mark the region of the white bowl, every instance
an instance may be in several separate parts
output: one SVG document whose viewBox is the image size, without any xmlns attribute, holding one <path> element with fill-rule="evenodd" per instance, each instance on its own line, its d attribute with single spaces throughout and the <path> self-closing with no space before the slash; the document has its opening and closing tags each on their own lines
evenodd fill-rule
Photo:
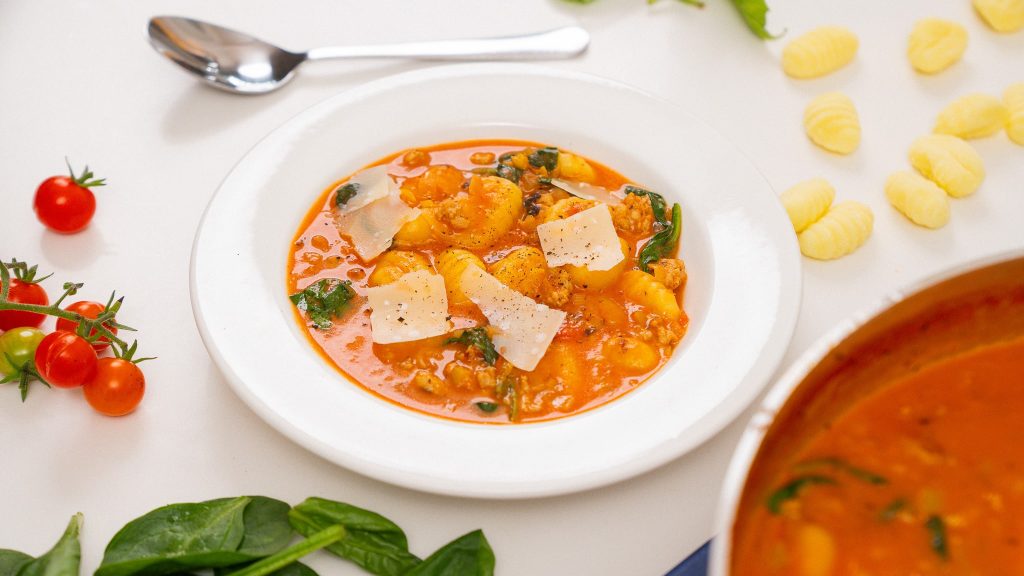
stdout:
<svg viewBox="0 0 1024 576">
<path fill-rule="evenodd" d="M 340 465 L 384 481 L 433 492 L 467 496 L 513 498 L 557 494 L 604 485 L 647 471 L 698 446 L 739 414 L 765 385 L 787 346 L 799 310 L 800 258 L 790 223 L 769 186 L 749 161 L 720 135 L 678 107 L 626 86 L 599 78 L 533 66 L 476 64 L 433 68 L 383 79 L 338 95 L 298 115 L 257 144 L 229 174 L 209 204 L 196 236 L 192 259 L 191 292 L 197 324 L 209 352 L 237 394 L 266 421 L 299 444 Z M 350 382 L 314 351 L 293 316 L 285 282 L 288 248 L 303 216 L 328 184 L 390 153 L 412 147 L 475 138 L 526 139 L 555 145 L 600 161 L 683 205 L 682 253 L 690 275 L 684 305 L 691 318 L 690 330 L 666 367 L 638 389 L 602 407 L 570 417 L 544 423 L 500 426 L 454 422 L 403 409 Z"/>
</svg>

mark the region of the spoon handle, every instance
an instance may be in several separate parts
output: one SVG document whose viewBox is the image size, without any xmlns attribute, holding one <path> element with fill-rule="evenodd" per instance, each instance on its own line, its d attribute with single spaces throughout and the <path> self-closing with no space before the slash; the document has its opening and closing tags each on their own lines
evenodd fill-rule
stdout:
<svg viewBox="0 0 1024 576">
<path fill-rule="evenodd" d="M 584 52 L 589 42 L 589 35 L 582 27 L 570 26 L 543 32 L 524 35 L 476 39 L 469 39 L 355 46 L 326 47 L 310 50 L 306 55 L 309 60 L 340 58 L 402 58 L 418 60 L 532 60 L 568 58 Z"/>
</svg>

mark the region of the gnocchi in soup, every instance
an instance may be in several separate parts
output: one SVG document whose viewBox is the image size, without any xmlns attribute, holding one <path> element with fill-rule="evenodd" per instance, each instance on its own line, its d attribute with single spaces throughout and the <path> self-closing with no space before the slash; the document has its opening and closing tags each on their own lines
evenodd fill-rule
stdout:
<svg viewBox="0 0 1024 576">
<path fill-rule="evenodd" d="M 521 423 L 554 419 L 598 407 L 633 390 L 664 366 L 689 327 L 681 302 L 688 274 L 677 254 L 682 223 L 680 206 L 598 163 L 559 148 L 523 141 L 488 140 L 452 143 L 396 153 L 328 187 L 305 217 L 294 239 L 288 259 L 287 283 L 299 322 L 320 354 L 351 380 L 372 393 L 403 406 L 437 416 L 481 423 Z"/>
</svg>

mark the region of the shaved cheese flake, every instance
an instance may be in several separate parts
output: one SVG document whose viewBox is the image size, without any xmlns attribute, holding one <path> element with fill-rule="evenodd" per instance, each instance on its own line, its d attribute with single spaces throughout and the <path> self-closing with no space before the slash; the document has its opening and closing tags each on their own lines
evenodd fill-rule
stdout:
<svg viewBox="0 0 1024 576">
<path fill-rule="evenodd" d="M 372 341 L 381 344 L 414 341 L 447 333 L 452 328 L 448 319 L 448 308 L 447 293 L 443 278 L 427 270 L 419 270 L 404 275 L 394 282 L 382 286 L 366 288 L 368 301 L 372 311 L 370 316 Z"/>
<path fill-rule="evenodd" d="M 536 230 L 548 265 L 554 267 L 568 264 L 585 267 L 592 271 L 602 271 L 610 269 L 623 260 L 622 249 L 612 221 L 611 213 L 607 205 L 599 204 L 567 218 L 538 225 Z"/>
<path fill-rule="evenodd" d="M 602 187 L 581 182 L 575 183 L 552 178 L 551 183 L 555 186 L 575 196 L 586 199 L 599 202 L 603 202 L 610 205 L 616 205 L 622 203 L 624 197 L 624 193 L 617 191 L 611 191 Z"/>
<path fill-rule="evenodd" d="M 565 319 L 566 313 L 536 302 L 508 287 L 491 275 L 476 266 L 468 266 L 460 278 L 461 289 L 480 309 L 489 322 L 493 331 L 492 340 L 498 353 L 516 367 L 526 371 L 532 371 L 544 355 Z"/>
<path fill-rule="evenodd" d="M 357 211 L 375 201 L 386 197 L 396 191 L 398 187 L 388 174 L 386 165 L 380 165 L 364 170 L 356 174 L 344 183 L 338 186 L 332 193 L 332 200 L 339 189 L 354 183 L 358 188 L 355 195 L 344 204 L 338 206 L 339 213 L 345 214 Z"/>
<path fill-rule="evenodd" d="M 337 219 L 337 226 L 341 234 L 348 237 L 359 257 L 364 261 L 369 261 L 377 257 L 390 247 L 394 237 L 404 224 L 417 218 L 421 212 L 418 208 L 411 208 L 402 201 L 396 189 L 394 193 L 374 201 L 357 211 L 340 214 Z"/>
</svg>

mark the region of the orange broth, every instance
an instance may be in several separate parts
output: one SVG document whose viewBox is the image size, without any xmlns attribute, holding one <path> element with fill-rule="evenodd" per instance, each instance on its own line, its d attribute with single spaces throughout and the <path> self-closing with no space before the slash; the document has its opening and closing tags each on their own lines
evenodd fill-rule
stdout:
<svg viewBox="0 0 1024 576">
<path fill-rule="evenodd" d="M 500 357 L 492 368 L 464 345 L 444 343 L 451 334 L 405 343 L 377 344 L 371 340 L 370 313 L 366 298 L 358 295 L 347 312 L 325 331 L 316 328 L 296 309 L 296 317 L 319 353 L 348 378 L 372 393 L 409 409 L 456 420 L 499 424 L 548 420 L 594 408 L 624 395 L 645 381 L 667 362 L 676 343 L 658 344 L 656 332 L 664 333 L 668 322 L 626 298 L 617 282 L 600 291 L 574 287 L 568 302 L 559 307 L 569 315 L 536 369 L 526 374 Z M 364 263 L 335 226 L 334 192 L 348 177 L 328 186 L 302 221 L 289 252 L 287 282 L 289 293 L 297 292 L 323 278 L 348 279 L 356 294 L 365 294 L 368 279 L 383 255 Z M 495 166 L 500 155 L 544 146 L 536 143 L 510 140 L 478 140 L 446 144 L 396 153 L 367 167 L 387 164 L 389 173 L 403 188 L 433 185 L 439 195 L 456 194 L 453 187 L 473 190 L 473 171 Z M 517 247 L 540 245 L 526 213 L 521 213 L 514 228 L 488 247 L 468 248 L 490 267 Z M 641 369 L 608 360 L 605 346 L 611 338 L 650 334 L 655 341 L 645 341 L 656 353 L 656 362 Z M 448 304 L 453 331 L 487 324 L 481 313 L 473 303 Z M 592 183 L 615 191 L 631 181 L 601 164 L 587 160 L 597 176 Z M 437 256 L 451 244 L 438 239 L 413 247 L 399 247 L 423 255 L 435 266 Z M 626 270 L 636 267 L 636 252 L 651 236 L 618 232 L 630 247 Z M 496 396 L 494 377 L 512 378 L 516 385 L 514 399 L 503 404 Z M 684 312 L 668 327 L 681 339 L 688 321 Z M 412 382 L 419 371 L 436 377 L 429 389 Z M 674 291 L 676 302 L 681 302 L 683 286 Z M 480 406 L 498 406 L 488 412 Z M 423 184 L 423 178 L 432 178 L 430 185 Z M 403 194 L 403 201 L 418 206 Z"/>
<path fill-rule="evenodd" d="M 825 422 L 818 433 L 766 483 L 768 491 L 744 494 L 735 528 L 731 573 L 740 576 L 1024 575 L 1024 339 L 986 345 L 934 363 L 874 391 L 838 417 Z"/>
</svg>

